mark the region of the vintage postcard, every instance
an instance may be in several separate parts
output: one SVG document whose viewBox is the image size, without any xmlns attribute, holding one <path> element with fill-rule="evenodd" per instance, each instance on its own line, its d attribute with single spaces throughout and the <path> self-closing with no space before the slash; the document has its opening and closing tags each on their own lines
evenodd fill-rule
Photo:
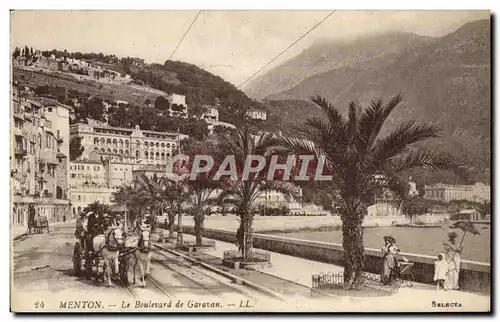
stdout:
<svg viewBox="0 0 500 322">
<path fill-rule="evenodd" d="M 491 276 L 491 64 L 491 26 L 490 11 L 330 11 L 45 11 L 11 10 L 10 156 L 11 310 L 15 312 L 490 312 Z"/>
</svg>

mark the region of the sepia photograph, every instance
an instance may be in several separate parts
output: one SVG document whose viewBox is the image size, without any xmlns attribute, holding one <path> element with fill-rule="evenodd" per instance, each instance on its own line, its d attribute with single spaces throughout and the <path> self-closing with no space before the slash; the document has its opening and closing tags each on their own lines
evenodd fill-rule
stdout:
<svg viewBox="0 0 500 322">
<path fill-rule="evenodd" d="M 14 10 L 10 11 L 9 85 L 10 165 L 10 310 L 16 313 L 213 313 L 354 312 L 491 313 L 492 211 L 491 203 L 492 21 L 491 11 L 463 10 L 129 10 Z"/>
</svg>

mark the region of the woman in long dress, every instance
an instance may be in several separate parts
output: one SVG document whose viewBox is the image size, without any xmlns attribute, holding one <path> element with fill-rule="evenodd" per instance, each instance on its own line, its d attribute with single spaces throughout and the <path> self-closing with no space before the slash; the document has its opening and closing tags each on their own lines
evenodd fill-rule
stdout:
<svg viewBox="0 0 500 322">
<path fill-rule="evenodd" d="M 395 239 L 390 236 L 384 236 L 384 240 L 385 244 L 382 249 L 383 255 L 383 262 L 381 275 L 380 282 L 385 285 L 389 284 L 391 281 L 391 275 L 392 271 L 396 268 L 397 264 L 396 255 L 399 251 L 399 248 L 395 244 Z"/>
<path fill-rule="evenodd" d="M 459 276 L 461 261 L 461 255 L 463 247 L 456 244 L 457 233 L 451 231 L 448 235 L 449 241 L 444 243 L 447 265 L 448 265 L 448 272 L 446 284 L 448 289 L 457 290 L 459 289 Z"/>
</svg>

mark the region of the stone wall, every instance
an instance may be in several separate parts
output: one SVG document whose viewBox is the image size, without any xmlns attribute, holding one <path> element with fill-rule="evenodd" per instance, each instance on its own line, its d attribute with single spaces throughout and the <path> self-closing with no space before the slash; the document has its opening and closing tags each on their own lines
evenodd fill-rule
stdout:
<svg viewBox="0 0 500 322">
<path fill-rule="evenodd" d="M 280 253 L 303 258 L 330 263 L 343 266 L 343 249 L 340 244 L 303 240 L 272 235 L 254 234 L 253 238 L 254 242 L 254 247 L 257 248 Z M 491 284 L 490 269 L 490 264 L 486 263 L 463 260 L 461 264 L 460 281 L 460 287 L 465 290 L 476 291 L 484 293 L 489 293 Z M 402 256 L 406 257 L 409 261 L 414 262 L 413 272 L 416 282 L 425 283 L 433 283 L 434 269 L 434 264 L 435 258 L 431 256 L 406 253 L 401 253 Z M 381 251 L 376 249 L 366 248 L 365 253 L 366 257 L 365 268 L 367 272 L 379 274 L 381 269 L 382 255 Z M 205 229 L 204 237 L 219 240 L 231 243 L 235 243 L 235 233 L 230 231 L 211 229 Z M 194 233 L 193 227 L 183 226 L 183 232 L 190 234 Z"/>
</svg>

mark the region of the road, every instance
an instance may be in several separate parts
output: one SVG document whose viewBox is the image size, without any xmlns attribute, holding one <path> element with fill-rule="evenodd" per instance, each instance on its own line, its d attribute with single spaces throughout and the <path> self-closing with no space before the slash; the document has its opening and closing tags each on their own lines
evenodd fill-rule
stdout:
<svg viewBox="0 0 500 322">
<path fill-rule="evenodd" d="M 63 309 L 76 304 L 68 301 L 99 301 L 97 309 L 120 310 L 131 310 L 137 305 L 145 307 L 152 304 L 148 301 L 160 302 L 168 307 L 169 300 L 174 307 L 178 299 L 187 299 L 192 301 L 190 305 L 197 303 L 205 303 L 209 300 L 222 305 L 221 309 L 236 309 L 243 303 L 250 299 L 258 301 L 255 291 L 249 290 L 239 285 L 231 285 L 231 282 L 216 274 L 211 274 L 197 267 L 191 267 L 186 263 L 174 257 L 169 257 L 159 253 L 153 253 L 151 272 L 152 280 L 147 280 L 147 285 L 145 289 L 136 284 L 129 287 L 130 292 L 117 281 L 111 288 L 99 281 L 73 276 L 72 254 L 75 241 L 74 234 L 74 223 L 69 223 L 53 228 L 49 234 L 29 235 L 22 236 L 13 242 L 13 278 L 12 297 L 13 309 L 31 309 L 35 310 L 52 308 Z M 96 305 L 81 303 L 77 305 Z"/>
</svg>

